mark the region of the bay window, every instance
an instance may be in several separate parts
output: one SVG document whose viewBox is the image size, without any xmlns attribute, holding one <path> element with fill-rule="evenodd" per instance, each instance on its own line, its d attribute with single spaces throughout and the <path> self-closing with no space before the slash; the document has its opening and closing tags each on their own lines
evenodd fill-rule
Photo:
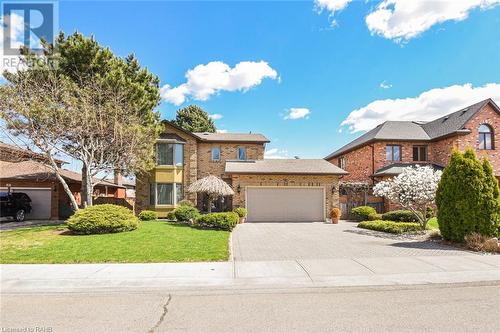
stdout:
<svg viewBox="0 0 500 333">
<path fill-rule="evenodd" d="M 151 183 L 150 186 L 150 206 L 169 205 L 177 205 L 183 198 L 183 185 L 179 183 Z"/>
<path fill-rule="evenodd" d="M 156 148 L 157 165 L 162 166 L 172 166 L 174 165 L 179 166 L 183 166 L 183 145 L 181 144 L 159 142 L 161 143 L 157 143 Z"/>
</svg>

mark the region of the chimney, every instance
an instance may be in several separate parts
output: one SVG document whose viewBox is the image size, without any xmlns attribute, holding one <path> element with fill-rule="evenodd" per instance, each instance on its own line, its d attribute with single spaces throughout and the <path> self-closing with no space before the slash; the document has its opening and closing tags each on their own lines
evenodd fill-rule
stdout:
<svg viewBox="0 0 500 333">
<path fill-rule="evenodd" d="M 122 176 L 121 171 L 116 169 L 114 172 L 114 184 L 119 185 L 123 185 L 123 180 Z"/>
</svg>

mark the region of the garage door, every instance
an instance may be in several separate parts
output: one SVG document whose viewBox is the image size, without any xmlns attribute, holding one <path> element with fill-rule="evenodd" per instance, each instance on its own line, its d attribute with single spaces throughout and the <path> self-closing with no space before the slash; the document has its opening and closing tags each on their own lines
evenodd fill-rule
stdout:
<svg viewBox="0 0 500 333">
<path fill-rule="evenodd" d="M 14 187 L 10 189 L 13 192 L 21 192 L 25 193 L 29 196 L 32 201 L 31 203 L 32 207 L 32 212 L 26 216 L 26 219 L 50 219 L 51 215 L 51 188 L 26 188 Z M 6 188 L 2 188 L 1 191 L 6 191 Z"/>
<path fill-rule="evenodd" d="M 324 187 L 307 188 L 301 187 L 247 187 L 247 192 L 246 203 L 248 211 L 247 222 L 307 222 L 324 221 Z"/>
</svg>

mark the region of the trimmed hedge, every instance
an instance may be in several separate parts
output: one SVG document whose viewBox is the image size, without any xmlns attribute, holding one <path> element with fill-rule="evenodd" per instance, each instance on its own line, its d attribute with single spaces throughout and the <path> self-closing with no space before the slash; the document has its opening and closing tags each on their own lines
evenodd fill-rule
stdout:
<svg viewBox="0 0 500 333">
<path fill-rule="evenodd" d="M 418 222 L 418 220 L 414 213 L 408 210 L 396 210 L 394 211 L 390 211 L 383 214 L 381 220 L 400 222 Z"/>
<path fill-rule="evenodd" d="M 187 200 L 182 200 L 177 204 L 180 206 L 189 206 L 193 207 L 195 206 L 191 201 Z"/>
<path fill-rule="evenodd" d="M 361 221 L 369 220 L 370 215 L 377 214 L 376 210 L 372 207 L 368 206 L 360 206 L 352 209 L 351 212 L 355 219 Z"/>
<path fill-rule="evenodd" d="M 137 217 L 135 217 L 132 211 L 124 207 L 110 204 L 90 206 L 79 210 L 67 220 L 67 226 L 74 234 L 95 234 L 114 233 L 133 230 L 137 228 L 139 221 Z"/>
<path fill-rule="evenodd" d="M 192 220 L 196 220 L 200 215 L 200 214 L 197 208 L 187 205 L 177 207 L 174 211 L 173 210 L 176 220 L 182 222 L 186 222 Z"/>
<path fill-rule="evenodd" d="M 382 215 L 383 214 L 376 213 L 374 214 L 370 214 L 367 219 L 368 220 L 372 221 L 377 220 L 383 220 Z"/>
<path fill-rule="evenodd" d="M 176 220 L 175 211 L 173 210 L 168 212 L 167 211 L 166 218 L 166 219 L 172 221 Z"/>
<path fill-rule="evenodd" d="M 148 221 L 157 220 L 158 218 L 158 214 L 154 211 L 148 210 L 144 210 L 140 212 L 138 216 L 141 221 Z"/>
<path fill-rule="evenodd" d="M 414 232 L 421 231 L 420 223 L 404 223 L 391 221 L 377 220 L 375 221 L 366 221 L 358 223 L 358 227 L 361 228 L 379 231 L 396 234 L 400 234 L 410 232 Z"/>
<path fill-rule="evenodd" d="M 227 230 L 231 231 L 239 222 L 239 215 L 234 212 L 226 212 L 222 213 L 211 213 L 202 215 L 197 218 L 193 225 L 197 227 L 204 228 Z"/>
<path fill-rule="evenodd" d="M 243 207 L 238 207 L 233 210 L 236 214 L 238 214 L 240 218 L 246 217 L 247 215 L 247 209 Z"/>
</svg>

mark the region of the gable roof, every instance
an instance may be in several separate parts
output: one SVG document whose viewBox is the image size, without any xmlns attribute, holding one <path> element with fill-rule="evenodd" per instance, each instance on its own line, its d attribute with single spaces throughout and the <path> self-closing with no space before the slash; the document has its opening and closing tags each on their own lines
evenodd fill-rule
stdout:
<svg viewBox="0 0 500 333">
<path fill-rule="evenodd" d="M 328 175 L 345 175 L 349 173 L 332 164 L 323 159 L 265 159 L 263 160 L 241 161 L 227 161 L 225 167 L 225 172 L 231 174 L 305 174 Z"/>
<path fill-rule="evenodd" d="M 47 157 L 41 153 L 35 152 L 31 150 L 14 145 L 8 144 L 0 141 L 0 151 L 11 152 L 19 161 L 29 159 L 33 159 L 46 161 Z M 54 161 L 59 164 L 64 164 L 69 163 L 65 161 L 55 158 L 54 157 Z"/>
<path fill-rule="evenodd" d="M 267 143 L 271 141 L 264 136 L 264 135 L 256 133 L 216 133 L 200 132 L 196 132 L 192 134 L 194 134 L 199 140 L 209 142 L 246 142 Z"/>
<path fill-rule="evenodd" d="M 480 110 L 487 104 L 492 105 L 500 114 L 500 108 L 490 99 L 486 99 L 455 112 L 449 114 L 432 121 L 424 123 L 413 121 L 386 121 L 325 157 L 326 160 L 333 158 L 356 148 L 377 140 L 426 141 L 434 140 L 452 134 L 468 133 L 469 131 L 464 129 L 464 125 Z"/>
</svg>

